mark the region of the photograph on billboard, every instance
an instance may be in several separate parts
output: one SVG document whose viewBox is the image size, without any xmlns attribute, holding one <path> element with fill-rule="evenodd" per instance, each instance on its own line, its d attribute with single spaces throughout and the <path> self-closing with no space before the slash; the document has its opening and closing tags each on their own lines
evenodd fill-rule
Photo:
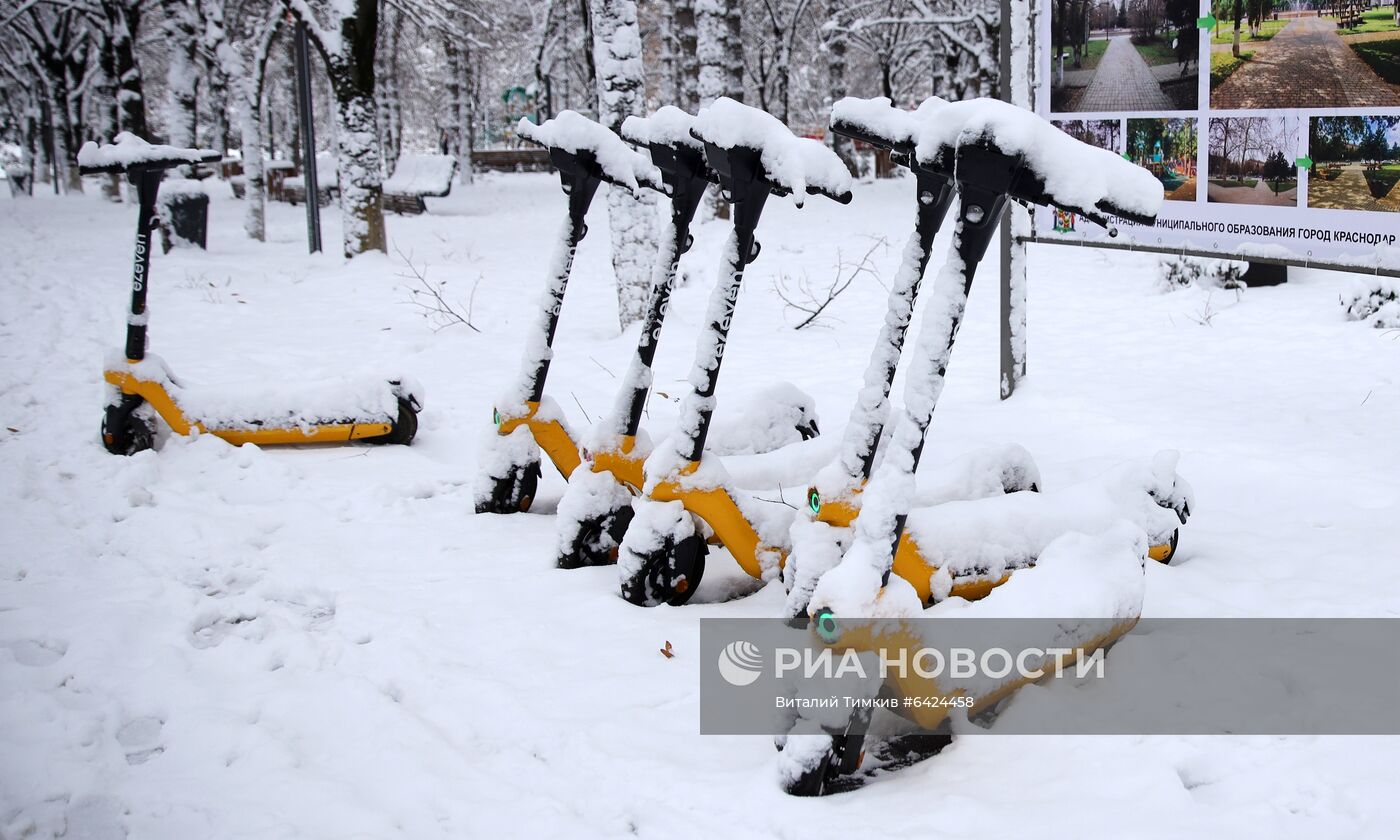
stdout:
<svg viewBox="0 0 1400 840">
<path fill-rule="evenodd" d="M 1394 0 L 1041 0 L 1034 29 L 1036 110 L 1074 138 L 1116 152 L 1155 175 L 1166 198 L 1152 226 L 1120 221 L 1112 231 L 1066 213 L 1036 214 L 1036 233 L 1060 239 L 1114 242 L 1120 245 L 1363 266 L 1400 263 L 1400 85 L 1400 13 Z"/>
<path fill-rule="evenodd" d="M 1052 123 L 1070 136 L 1084 143 L 1121 154 L 1124 152 L 1123 141 L 1123 124 L 1121 120 L 1114 119 L 1110 120 L 1057 120 Z"/>
<path fill-rule="evenodd" d="M 1169 201 L 1194 201 L 1197 193 L 1196 171 L 1198 152 L 1196 120 L 1185 118 L 1158 118 L 1154 119 L 1128 119 L 1127 124 L 1127 158 L 1148 170 L 1162 182 L 1165 198 Z"/>
<path fill-rule="evenodd" d="M 1055 112 L 1149 112 L 1197 109 L 1198 99 L 1199 47 L 1196 0 L 1119 0 L 1112 2 L 1085 0 L 1052 0 L 1049 14 L 1052 42 L 1051 94 Z"/>
<path fill-rule="evenodd" d="M 1400 116 L 1313 117 L 1309 131 L 1309 145 L 1314 165 L 1310 186 L 1308 206 L 1314 208 L 1393 212 L 1400 212 L 1400 127 Z"/>
<path fill-rule="evenodd" d="M 1299 176 L 1295 162 L 1299 156 L 1302 120 L 1296 116 L 1212 118 L 1209 123 L 1208 142 L 1208 201 L 1215 203 L 1297 207 Z"/>
<path fill-rule="evenodd" d="M 1394 3 L 1381 6 L 1369 0 L 1318 0 L 1295 2 L 1217 0 L 1212 5 L 1210 84 L 1211 109 L 1284 109 L 1400 107 L 1400 25 Z"/>
</svg>

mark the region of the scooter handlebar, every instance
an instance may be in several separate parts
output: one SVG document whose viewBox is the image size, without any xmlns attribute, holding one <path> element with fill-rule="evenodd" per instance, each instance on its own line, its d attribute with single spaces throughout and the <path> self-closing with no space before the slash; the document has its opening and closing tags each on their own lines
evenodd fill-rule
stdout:
<svg viewBox="0 0 1400 840">
<path fill-rule="evenodd" d="M 209 151 L 193 157 L 189 156 L 162 158 L 129 162 L 115 162 L 96 165 L 79 165 L 79 173 L 83 175 L 132 173 L 145 171 L 164 170 L 197 163 L 213 163 L 222 159 L 222 155 L 217 152 Z"/>
<path fill-rule="evenodd" d="M 905 154 L 912 154 L 914 147 L 913 142 L 897 142 L 885 137 L 877 135 L 858 125 L 838 118 L 831 121 L 830 128 L 836 134 L 874 146 Z"/>
</svg>

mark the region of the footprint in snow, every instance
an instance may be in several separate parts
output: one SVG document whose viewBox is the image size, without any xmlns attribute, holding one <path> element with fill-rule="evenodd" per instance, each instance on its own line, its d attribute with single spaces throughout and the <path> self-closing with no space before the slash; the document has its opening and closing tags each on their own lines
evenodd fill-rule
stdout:
<svg viewBox="0 0 1400 840">
<path fill-rule="evenodd" d="M 67 643 L 59 640 L 41 640 L 25 639 L 11 643 L 10 647 L 15 660 L 20 664 L 33 667 L 43 667 L 57 663 L 67 652 Z"/>
<path fill-rule="evenodd" d="M 191 628 L 189 639 L 191 645 L 197 649 L 205 649 L 217 647 L 229 636 L 235 636 L 250 641 L 261 642 L 265 636 L 266 630 L 259 614 L 237 613 L 226 614 L 206 613 L 195 620 Z"/>
<path fill-rule="evenodd" d="M 160 741 L 164 721 L 155 717 L 148 716 L 133 719 L 122 726 L 116 733 L 116 738 L 124 751 L 127 763 L 131 765 L 142 764 L 164 752 L 164 748 Z"/>
</svg>

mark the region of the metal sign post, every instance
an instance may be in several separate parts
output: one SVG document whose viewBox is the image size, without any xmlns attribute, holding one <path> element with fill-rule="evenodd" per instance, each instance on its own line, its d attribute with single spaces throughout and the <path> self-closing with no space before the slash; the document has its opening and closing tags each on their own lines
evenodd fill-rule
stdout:
<svg viewBox="0 0 1400 840">
<path fill-rule="evenodd" d="M 322 251 L 314 128 L 307 28 L 304 22 L 298 21 L 295 28 L 294 47 L 298 111 L 303 152 L 303 160 L 308 243 L 309 253 L 316 253 Z"/>
<path fill-rule="evenodd" d="M 1021 237 L 1032 230 L 1030 210 L 1011 202 L 1001 224 L 1000 243 L 1000 365 L 999 392 L 1002 400 L 1009 398 L 1026 372 L 1026 321 L 1027 271 L 1026 244 Z M 1033 8 L 1026 0 L 1000 0 L 998 97 L 1008 103 L 1034 111 Z M 1027 62 L 1025 73 L 1018 77 L 1014 71 L 1016 58 Z"/>
</svg>

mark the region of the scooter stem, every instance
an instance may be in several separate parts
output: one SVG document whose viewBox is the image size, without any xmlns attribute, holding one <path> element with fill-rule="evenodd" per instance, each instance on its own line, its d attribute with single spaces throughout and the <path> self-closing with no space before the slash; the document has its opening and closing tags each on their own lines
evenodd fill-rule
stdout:
<svg viewBox="0 0 1400 840">
<path fill-rule="evenodd" d="M 708 182 L 702 177 L 681 179 L 672 184 L 672 210 L 667 231 L 663 231 L 660 248 L 654 268 L 650 302 L 637 348 L 624 381 L 631 389 L 620 393 L 614 416 L 621 420 L 619 433 L 632 438 L 638 432 L 642 415 L 650 389 L 651 379 L 646 373 L 652 367 L 670 296 L 673 291 L 680 258 L 690 245 L 690 225 Z"/>
<path fill-rule="evenodd" d="M 541 313 L 540 329 L 544 337 L 544 350 L 534 362 L 534 368 L 528 376 L 529 402 L 539 402 L 542 398 L 551 358 L 550 348 L 554 339 L 565 293 L 577 247 L 586 234 L 587 227 L 584 221 L 589 207 L 600 183 L 599 179 L 561 169 L 562 186 L 569 198 L 569 218 L 566 229 L 559 239 L 551 263 L 553 273 L 546 290 L 545 304 Z"/>
<path fill-rule="evenodd" d="M 951 182 L 946 178 L 915 169 L 917 210 L 915 229 L 906 248 L 903 261 L 892 283 L 888 310 L 893 311 L 898 307 L 901 314 L 897 319 L 885 318 L 864 383 L 883 382 L 882 397 L 863 417 L 878 418 L 868 424 L 852 423 L 847 433 L 847 445 L 842 448 L 843 465 L 848 476 L 861 481 L 868 480 L 888 413 L 888 399 L 921 283 L 930 258 L 932 245 L 956 194 Z"/>
<path fill-rule="evenodd" d="M 688 460 L 695 462 L 701 460 L 713 415 L 713 396 L 717 383 L 737 298 L 741 288 L 745 268 L 754 259 L 755 227 L 769 194 L 768 189 L 755 189 L 750 191 L 743 201 L 734 201 L 730 209 L 735 221 L 734 230 L 726 244 L 727 271 L 725 280 L 717 284 L 711 297 L 707 316 L 709 324 L 701 338 L 701 345 L 690 381 L 696 385 L 689 398 L 692 402 L 690 408 L 697 416 L 693 426 L 685 422 L 688 411 L 682 411 L 681 433 L 689 435 Z M 705 353 L 707 343 L 713 343 L 713 352 Z M 686 451 L 683 445 L 677 450 Z"/>
<path fill-rule="evenodd" d="M 939 395 L 942 389 L 951 354 L 961 323 L 976 270 L 998 228 L 1007 200 L 1006 193 L 960 182 L 961 197 L 953 247 L 960 262 L 961 285 L 952 298 L 946 341 L 935 348 L 928 359 L 929 373 L 929 396 L 925 404 L 909 415 L 918 429 L 918 441 L 911 451 L 911 471 L 917 470 Z M 893 557 L 898 548 L 909 513 L 907 501 L 896 516 L 889 556 Z M 887 585 L 892 566 L 885 566 L 881 583 Z"/>
<path fill-rule="evenodd" d="M 125 353 L 128 361 L 135 362 L 143 360 L 146 352 L 147 326 L 145 319 L 151 247 L 151 233 L 155 223 L 158 192 L 164 171 L 160 169 L 140 169 L 130 173 L 128 179 L 137 186 L 139 208 L 131 290 L 130 314 L 128 318 Z"/>
</svg>

